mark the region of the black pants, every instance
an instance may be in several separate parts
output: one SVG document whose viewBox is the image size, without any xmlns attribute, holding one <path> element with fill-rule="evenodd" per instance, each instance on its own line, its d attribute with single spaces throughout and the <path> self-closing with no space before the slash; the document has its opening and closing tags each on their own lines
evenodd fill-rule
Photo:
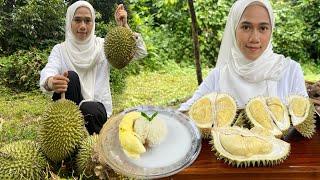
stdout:
<svg viewBox="0 0 320 180">
<path fill-rule="evenodd" d="M 83 102 L 80 107 L 80 109 L 84 117 L 86 128 L 91 136 L 94 133 L 98 134 L 100 131 L 103 125 L 107 120 L 107 114 L 104 105 L 100 102 L 90 101 L 86 101 L 88 102 Z M 67 90 L 65 94 L 65 98 L 70 100 L 74 102 L 78 105 L 83 99 L 83 97 L 81 93 L 81 89 L 79 77 L 76 72 L 72 71 L 68 71 L 68 77 L 70 81 L 69 81 Z M 62 94 L 54 93 L 52 99 L 55 101 L 60 99 Z"/>
</svg>

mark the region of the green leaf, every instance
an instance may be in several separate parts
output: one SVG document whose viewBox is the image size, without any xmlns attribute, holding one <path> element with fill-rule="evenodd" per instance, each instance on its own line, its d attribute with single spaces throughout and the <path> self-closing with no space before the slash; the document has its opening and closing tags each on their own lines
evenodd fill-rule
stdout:
<svg viewBox="0 0 320 180">
<path fill-rule="evenodd" d="M 144 117 L 150 122 L 155 118 L 158 113 L 158 112 L 153 113 L 151 117 L 149 117 L 146 113 L 142 112 L 141 111 L 141 115 Z"/>
</svg>

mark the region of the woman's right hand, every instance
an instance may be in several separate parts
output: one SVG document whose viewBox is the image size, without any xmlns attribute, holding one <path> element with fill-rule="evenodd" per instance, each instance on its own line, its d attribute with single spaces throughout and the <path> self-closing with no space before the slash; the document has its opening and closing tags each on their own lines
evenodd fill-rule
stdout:
<svg viewBox="0 0 320 180">
<path fill-rule="evenodd" d="M 68 77 L 68 73 L 67 71 L 62 74 L 64 75 L 57 74 L 59 75 L 52 76 L 48 78 L 48 85 L 49 89 L 50 89 L 56 93 L 62 93 L 67 91 L 67 89 L 69 81 Z"/>
</svg>

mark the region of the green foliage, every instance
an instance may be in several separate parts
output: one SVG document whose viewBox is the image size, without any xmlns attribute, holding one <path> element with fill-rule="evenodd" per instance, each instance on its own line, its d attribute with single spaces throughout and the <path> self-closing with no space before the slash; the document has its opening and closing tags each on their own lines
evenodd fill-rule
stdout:
<svg viewBox="0 0 320 180">
<path fill-rule="evenodd" d="M 199 36 L 201 46 L 200 47 L 202 57 L 205 59 L 205 62 L 211 65 L 214 65 L 218 56 L 220 45 L 222 39 L 223 33 L 228 15 L 229 10 L 234 0 L 221 0 L 207 1 L 201 0 L 203 1 L 195 1 L 195 8 L 197 12 L 197 19 L 199 26 L 200 31 Z"/>
<path fill-rule="evenodd" d="M 273 42 L 275 52 L 289 56 L 294 59 L 300 61 L 304 62 L 310 59 L 309 54 L 307 50 L 308 46 L 305 45 L 310 44 L 310 36 L 306 33 L 307 29 L 307 25 L 304 21 L 302 16 L 299 16 L 297 12 L 299 11 L 299 6 L 293 6 L 286 2 L 280 1 L 274 4 L 274 11 L 276 19 L 276 27 L 273 36 L 274 41 Z"/>
<path fill-rule="evenodd" d="M 110 70 L 110 86 L 112 94 L 120 94 L 125 90 L 126 86 L 125 80 L 127 76 L 127 74 L 122 68 L 121 70 L 114 68 L 111 67 Z"/>
<path fill-rule="evenodd" d="M 26 50 L 32 47 L 36 47 L 39 49 L 45 49 L 63 40 L 64 34 L 64 29 L 65 5 L 63 1 L 57 0 L 31 0 L 26 3 L 20 6 L 17 1 L 17 6 L 12 6 L 12 11 L 8 12 L 1 12 L 0 25 L 1 29 L 0 34 L 0 45 L 1 49 L 0 53 L 10 54 L 18 50 Z"/>
<path fill-rule="evenodd" d="M 146 61 L 153 63 L 161 62 L 164 64 L 171 60 L 186 65 L 193 64 L 194 55 L 193 54 L 193 44 L 191 30 L 191 21 L 187 1 L 182 1 L 168 0 L 164 1 L 142 0 L 131 0 L 133 15 L 133 21 L 140 29 L 143 35 L 148 48 L 149 56 Z M 218 52 L 228 10 L 231 5 L 231 0 L 227 1 L 205 1 L 195 1 L 195 7 L 198 24 L 201 56 L 200 57 L 203 64 L 214 64 Z"/>
<path fill-rule="evenodd" d="M 0 69 L 0 73 L 3 78 L 1 82 L 2 83 L 13 90 L 18 92 L 21 91 L 30 91 L 34 90 L 39 89 L 40 70 L 44 67 L 47 61 L 48 55 L 48 51 L 42 51 L 35 49 L 28 51 L 18 51 L 14 54 L 8 57 L 2 58 L 3 65 Z"/>
<path fill-rule="evenodd" d="M 317 60 L 313 62 L 315 62 L 319 63 L 320 61 L 320 1 L 316 0 L 310 0 L 308 1 L 304 0 L 300 0 L 296 3 L 300 8 L 299 14 L 303 16 L 303 20 L 307 23 L 307 28 L 305 32 L 310 36 L 310 41 L 307 48 L 307 51 L 312 59 Z"/>
</svg>

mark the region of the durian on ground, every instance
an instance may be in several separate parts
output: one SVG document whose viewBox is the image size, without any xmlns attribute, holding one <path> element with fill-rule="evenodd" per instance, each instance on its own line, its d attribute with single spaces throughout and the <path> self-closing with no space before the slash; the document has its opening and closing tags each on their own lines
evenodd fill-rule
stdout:
<svg viewBox="0 0 320 180">
<path fill-rule="evenodd" d="M 49 165 L 44 155 L 40 150 L 39 146 L 36 142 L 29 140 L 23 140 L 15 142 L 5 145 L 0 148 L 0 179 L 11 180 L 23 179 L 34 180 L 40 180 L 44 179 L 46 167 Z"/>
<path fill-rule="evenodd" d="M 81 142 L 88 134 L 84 126 L 84 121 L 83 116 L 80 111 L 78 106 L 74 102 L 65 99 L 61 99 L 50 104 L 45 111 L 42 119 L 40 122 L 39 131 L 38 135 L 41 151 L 52 161 L 57 163 L 71 156 L 75 152 L 76 148 Z"/>
</svg>

